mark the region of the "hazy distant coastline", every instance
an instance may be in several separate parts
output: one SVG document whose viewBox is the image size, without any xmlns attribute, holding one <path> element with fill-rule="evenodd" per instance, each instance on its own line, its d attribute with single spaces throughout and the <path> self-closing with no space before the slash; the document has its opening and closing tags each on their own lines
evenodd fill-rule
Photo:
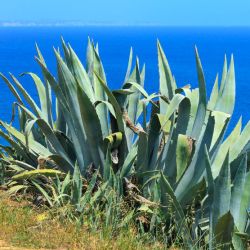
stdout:
<svg viewBox="0 0 250 250">
<path fill-rule="evenodd" d="M 97 26 L 118 27 L 122 26 L 127 27 L 188 27 L 186 28 L 195 27 L 208 27 L 219 28 L 223 27 L 228 28 L 232 27 L 233 28 L 241 27 L 245 28 L 249 28 L 250 26 L 241 26 L 233 25 L 225 26 L 221 26 L 201 25 L 203 26 L 197 25 L 191 25 L 193 26 L 187 25 L 173 25 L 154 23 L 123 23 L 115 22 L 117 23 L 101 22 L 93 22 L 71 21 L 65 21 L 47 22 L 43 22 L 21 21 L 0 21 L 0 27 L 86 27 L 90 26 L 95 27 L 93 26 L 99 27 Z"/>
<path fill-rule="evenodd" d="M 136 26 L 167 26 L 165 25 L 150 23 L 139 23 L 135 24 L 115 23 L 105 23 L 91 22 L 85 23 L 87 22 L 70 21 L 64 22 L 66 21 L 50 22 L 29 22 L 11 21 L 8 21 L 4 22 L 0 22 L 0 27 L 73 27 L 71 26 L 76 27 L 95 26 L 129 26 L 127 27 Z"/>
</svg>

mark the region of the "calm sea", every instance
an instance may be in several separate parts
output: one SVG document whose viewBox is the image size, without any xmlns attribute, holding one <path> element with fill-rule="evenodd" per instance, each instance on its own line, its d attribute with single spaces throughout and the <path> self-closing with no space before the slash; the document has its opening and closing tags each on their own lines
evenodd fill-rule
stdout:
<svg viewBox="0 0 250 250">
<path fill-rule="evenodd" d="M 0 28 L 0 72 L 6 73 L 11 72 L 18 76 L 22 72 L 32 71 L 40 74 L 40 71 L 34 59 L 35 51 L 35 42 L 37 42 L 42 52 L 51 71 L 55 73 L 56 66 L 52 47 L 60 47 L 60 36 L 70 43 L 84 63 L 86 50 L 87 36 L 89 36 L 99 43 L 99 49 L 106 73 L 109 86 L 115 89 L 120 87 L 125 75 L 130 47 L 132 46 L 134 50 L 134 54 L 138 56 L 140 60 L 140 64 L 146 63 L 146 80 L 145 85 L 148 92 L 151 93 L 158 90 L 158 78 L 156 40 L 159 39 L 165 51 L 178 86 L 189 84 L 196 88 L 197 81 L 194 52 L 194 46 L 197 45 L 200 54 L 205 74 L 207 87 L 210 92 L 217 72 L 221 75 L 224 57 L 226 53 L 229 58 L 231 53 L 234 53 L 236 71 L 237 93 L 236 105 L 231 127 L 242 114 L 244 125 L 250 118 L 250 28 L 175 28 L 153 27 L 139 27 L 135 28 L 117 27 L 51 28 L 52 27 L 40 28 Z M 0 80 L 0 119 L 10 122 L 13 98 L 10 92 L 4 83 Z M 33 96 L 35 92 L 35 88 L 31 81 L 26 77 L 21 77 L 20 80 Z"/>
</svg>

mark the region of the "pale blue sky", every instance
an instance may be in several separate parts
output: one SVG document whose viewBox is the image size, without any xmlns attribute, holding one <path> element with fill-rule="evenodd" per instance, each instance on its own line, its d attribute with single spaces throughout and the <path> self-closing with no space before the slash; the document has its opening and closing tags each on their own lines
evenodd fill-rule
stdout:
<svg viewBox="0 0 250 250">
<path fill-rule="evenodd" d="M 250 0 L 6 0 L 1 2 L 1 10 L 0 21 L 11 21 L 48 22 L 52 23 L 57 21 L 70 22 L 78 22 L 92 24 L 121 24 L 126 25 L 145 24 L 182 26 L 186 25 L 191 26 L 245 26 L 250 26 Z"/>
</svg>

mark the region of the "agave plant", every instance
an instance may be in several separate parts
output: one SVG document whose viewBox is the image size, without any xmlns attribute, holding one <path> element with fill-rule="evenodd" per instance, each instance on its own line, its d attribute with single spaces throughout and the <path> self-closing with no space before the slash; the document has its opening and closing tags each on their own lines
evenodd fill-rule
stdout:
<svg viewBox="0 0 250 250">
<path fill-rule="evenodd" d="M 199 229 L 205 218 L 211 223 L 209 227 L 210 235 L 209 241 L 211 249 L 215 245 L 227 243 L 231 244 L 232 240 L 231 236 L 233 231 L 247 232 L 248 223 L 248 216 L 246 211 L 249 207 L 250 197 L 248 193 L 248 181 L 247 158 L 249 139 L 249 122 L 241 133 L 241 119 L 228 137 L 224 138 L 227 127 L 233 112 L 235 97 L 235 82 L 233 57 L 228 70 L 226 58 L 219 88 L 217 76 L 209 101 L 206 100 L 206 92 L 205 79 L 197 50 L 196 51 L 196 59 L 199 85 L 198 89 L 190 90 L 187 86 L 177 89 L 176 85 L 165 56 L 159 43 L 158 51 L 160 74 L 160 84 L 161 94 L 171 100 L 167 105 L 163 99 L 158 111 L 151 115 L 150 124 L 146 133 L 142 132 L 139 134 L 137 164 L 139 178 L 144 186 L 144 195 L 155 201 L 161 201 L 161 204 L 167 206 L 169 202 L 166 193 L 171 197 L 177 211 L 177 221 L 180 227 L 185 219 L 186 209 L 190 205 L 192 200 L 196 200 L 198 195 L 202 197 L 200 208 L 196 212 L 194 223 L 194 228 Z M 204 207 L 209 207 L 209 214 L 204 213 Z M 235 230 L 234 226 L 238 223 L 242 224 Z M 231 231 L 226 229 L 231 222 Z M 212 195 L 210 190 L 216 190 Z M 242 222 L 237 222 L 240 216 Z M 159 170 L 160 174 L 154 174 Z M 183 232 L 187 231 L 184 226 Z M 204 186 L 207 187 L 203 193 Z M 241 158 L 245 159 L 243 163 Z"/>
<path fill-rule="evenodd" d="M 245 247 L 249 233 L 248 210 L 250 204 L 249 183 L 249 169 L 247 163 L 250 141 L 250 122 L 241 132 L 241 118 L 231 133 L 226 137 L 226 131 L 233 113 L 235 98 L 235 77 L 233 56 L 228 69 L 226 57 L 220 83 L 217 75 L 209 100 L 207 98 L 205 78 L 197 49 L 195 51 L 199 86 L 195 90 L 188 86 L 178 87 L 172 74 L 166 57 L 159 42 L 157 44 L 160 81 L 159 86 L 159 94 L 148 94 L 144 89 L 145 67 L 140 70 L 138 59 L 131 73 L 133 57 L 132 49 L 130 53 L 127 73 L 120 89 L 112 91 L 108 88 L 104 71 L 97 47 L 89 40 L 87 51 L 86 70 L 69 44 L 68 46 L 62 40 L 63 58 L 58 49 L 54 51 L 56 55 L 58 74 L 56 79 L 49 71 L 39 49 L 36 59 L 42 70 L 44 81 L 33 73 L 28 73 L 33 79 L 38 91 L 40 106 L 36 103 L 15 77 L 11 74 L 12 82 L 2 75 L 3 78 L 16 98 L 20 130 L 2 121 L 0 134 L 12 147 L 1 146 L 3 153 L 2 162 L 6 168 L 15 170 L 20 177 L 20 171 L 41 171 L 50 167 L 75 175 L 77 169 L 83 178 L 90 179 L 99 171 L 102 183 L 112 188 L 118 196 L 127 196 L 129 192 L 138 201 L 134 207 L 139 211 L 148 211 L 150 220 L 149 227 L 153 233 L 159 221 L 165 221 L 165 229 L 166 235 L 175 223 L 187 247 L 193 246 L 198 238 L 202 238 L 211 248 L 231 245 L 236 249 Z M 82 198 L 82 184 L 76 185 L 78 194 L 77 202 L 72 202 L 78 207 L 79 211 L 83 211 Z M 42 183 L 43 188 L 36 186 L 51 202 L 46 190 L 46 184 Z M 189 223 L 187 219 L 191 207 L 195 207 Z M 65 186 L 57 179 L 58 187 Z M 52 100 L 55 95 L 55 106 Z M 31 174 L 24 172 L 25 177 Z M 15 182 L 18 177 L 12 177 Z"/>
</svg>

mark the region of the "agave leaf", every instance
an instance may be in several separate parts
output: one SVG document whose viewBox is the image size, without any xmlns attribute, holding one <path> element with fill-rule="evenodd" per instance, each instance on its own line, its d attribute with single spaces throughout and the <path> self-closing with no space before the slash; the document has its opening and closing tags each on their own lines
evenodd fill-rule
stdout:
<svg viewBox="0 0 250 250">
<path fill-rule="evenodd" d="M 28 149 L 29 147 L 29 139 L 34 140 L 33 134 L 32 135 L 31 130 L 33 133 L 34 130 L 34 125 L 36 121 L 35 119 L 33 120 L 28 120 L 26 123 L 24 131 L 25 139 L 26 143 L 25 141 L 25 145 Z M 40 140 L 39 142 L 41 143 Z M 33 131 L 32 130 L 33 127 Z"/>
<path fill-rule="evenodd" d="M 128 96 L 127 98 L 128 102 L 127 108 L 128 116 L 132 124 L 136 124 L 137 118 L 137 113 L 141 94 L 139 90 L 140 89 L 143 91 L 145 91 L 141 85 L 141 79 L 140 75 L 139 62 L 137 58 L 135 68 L 132 74 L 129 78 L 128 82 L 123 85 L 123 88 L 130 88 L 134 93 Z M 127 130 L 126 133 L 128 144 L 129 149 L 132 145 L 133 140 L 134 136 L 134 132 L 131 130 Z M 133 84 L 129 83 L 131 82 L 135 83 Z"/>
<path fill-rule="evenodd" d="M 186 171 L 185 175 L 183 175 L 179 182 L 175 191 L 175 193 L 179 201 L 180 201 L 186 197 L 191 191 L 193 186 L 197 185 L 201 180 L 203 178 L 206 166 L 205 163 L 205 155 L 204 148 L 206 144 L 208 148 L 209 146 L 210 148 L 211 140 L 211 134 L 213 133 L 214 127 L 214 117 L 210 116 L 203 136 L 199 138 L 199 139 L 196 144 L 196 149 L 191 162 L 187 170 Z"/>
<path fill-rule="evenodd" d="M 39 60 L 46 66 L 46 64 L 43 56 L 39 48 L 37 42 L 35 45 Z"/>
<path fill-rule="evenodd" d="M 29 143 L 30 147 L 36 154 L 41 155 L 46 157 L 50 155 L 51 154 L 50 151 L 39 143 L 33 140 L 29 140 Z M 1 122 L 1 125 L 13 136 L 19 141 L 23 144 L 25 145 L 26 141 L 25 136 L 20 132 L 13 127 L 3 122 Z"/>
<path fill-rule="evenodd" d="M 17 88 L 22 94 L 25 99 L 30 106 L 33 111 L 36 115 L 36 116 L 41 117 L 43 117 L 43 114 L 39 107 L 38 107 L 36 103 L 33 99 L 28 93 L 22 86 L 20 82 L 13 76 L 15 75 L 10 74 L 11 77 Z"/>
<path fill-rule="evenodd" d="M 138 147 L 137 156 L 136 167 L 137 173 L 145 172 L 147 168 L 146 167 L 147 161 L 148 163 L 148 151 L 147 153 L 148 138 L 147 134 L 143 131 L 141 131 L 140 133 L 139 131 Z"/>
<path fill-rule="evenodd" d="M 209 157 L 209 153 L 207 148 L 205 144 L 205 152 L 206 166 L 207 182 L 208 190 L 207 188 L 208 194 L 211 200 L 211 205 L 213 201 L 213 199 L 215 189 L 214 180 L 212 175 L 211 166 L 211 162 Z"/>
<path fill-rule="evenodd" d="M 134 93 L 134 91 L 128 88 L 123 88 L 125 89 L 117 89 L 112 91 L 112 93 L 116 93 L 124 95 L 130 95 Z"/>
<path fill-rule="evenodd" d="M 111 148 L 115 148 L 119 147 L 120 143 L 121 145 L 122 139 L 122 133 L 120 132 L 115 132 L 117 133 L 113 133 L 106 137 L 105 136 L 104 142 L 108 143 L 109 145 L 110 143 Z"/>
<path fill-rule="evenodd" d="M 125 135 L 125 124 L 123 120 L 123 114 L 119 105 L 119 104 L 116 99 L 112 92 L 109 89 L 105 83 L 96 72 L 94 72 L 95 76 L 99 79 L 99 82 L 103 88 L 107 95 L 109 99 L 109 102 L 113 105 L 116 116 L 116 120 L 117 126 L 118 131 Z M 128 152 L 128 147 L 127 142 L 124 135 L 123 138 L 123 139 L 121 144 L 119 148 L 119 152 L 121 152 L 119 161 L 120 167 L 121 167 L 124 162 L 126 156 Z"/>
<path fill-rule="evenodd" d="M 82 122 L 86 133 L 87 141 L 88 139 L 89 148 L 95 167 L 99 167 L 99 165 L 102 171 L 103 169 L 104 153 L 104 146 L 102 136 L 102 132 L 100 122 L 96 112 L 95 108 L 88 97 L 79 85 L 78 84 L 77 95 L 77 96 L 80 108 Z"/>
<path fill-rule="evenodd" d="M 76 165 L 74 169 L 74 171 L 72 181 L 73 186 L 72 187 L 72 200 L 73 204 L 77 204 L 76 205 L 80 203 L 80 200 L 82 196 L 82 187 L 83 185 L 80 170 L 78 166 Z"/>
<path fill-rule="evenodd" d="M 50 83 L 54 90 L 60 103 L 63 108 L 64 116 L 66 120 L 69 127 L 69 130 L 73 139 L 72 139 L 75 145 L 75 149 L 77 153 L 77 157 L 81 171 L 85 171 L 87 166 L 91 163 L 91 158 L 89 152 L 89 148 L 87 145 L 86 137 L 82 122 L 81 121 L 81 117 L 77 95 L 76 83 L 71 73 L 64 62 L 62 60 L 59 54 L 55 51 L 57 57 L 58 65 L 58 72 L 60 80 L 60 86 L 67 89 L 66 93 L 68 98 L 65 98 L 61 88 L 57 85 L 54 79 L 51 75 L 47 70 L 45 71 Z M 67 106 L 70 106 L 70 113 Z M 44 68 L 44 65 L 40 64 L 43 68 Z"/>
<path fill-rule="evenodd" d="M 40 176 L 46 176 L 46 177 L 50 176 L 55 177 L 57 175 L 63 175 L 63 173 L 61 171 L 53 169 L 38 169 L 34 170 L 26 171 L 24 172 L 13 176 L 12 179 L 16 181 L 17 180 L 32 179 L 36 178 Z"/>
<path fill-rule="evenodd" d="M 215 228 L 215 238 L 216 244 L 219 249 L 229 249 L 231 244 L 232 236 L 234 225 L 234 221 L 232 216 L 230 212 L 228 210 L 228 212 L 221 216 L 218 221 Z"/>
<path fill-rule="evenodd" d="M 163 196 L 169 195 L 172 200 L 175 209 L 176 215 L 176 223 L 178 224 L 178 228 L 183 232 L 185 241 L 189 247 L 192 247 L 193 245 L 192 239 L 190 234 L 185 220 L 185 216 L 182 208 L 175 195 L 173 190 L 172 190 L 171 186 L 161 171 L 160 184 L 162 196 Z M 162 204 L 165 208 L 168 204 L 165 203 Z M 162 197 L 163 202 L 165 200 L 164 197 Z"/>
<path fill-rule="evenodd" d="M 61 37 L 61 41 L 64 54 L 64 57 L 66 61 L 66 63 L 68 67 L 68 69 L 69 67 L 71 71 L 72 69 L 72 61 L 71 61 L 69 48 L 66 44 L 63 38 L 64 37 Z"/>
<path fill-rule="evenodd" d="M 45 68 L 47 68 L 46 65 L 45 61 L 42 55 L 40 50 L 36 43 L 36 48 L 38 55 L 37 61 L 38 59 L 44 66 L 44 68 L 42 66 L 42 72 L 45 79 L 45 85 L 46 99 L 47 107 L 48 121 L 51 127 L 52 125 L 52 101 L 51 92 L 51 88 L 46 76 L 46 71 L 43 69 Z"/>
<path fill-rule="evenodd" d="M 129 89 L 121 89 L 119 90 L 113 90 L 112 93 L 116 100 L 119 105 L 120 108 L 123 112 L 124 114 L 127 110 L 128 100 L 128 95 L 133 94 L 131 93 L 135 93 Z M 111 124 L 111 129 L 113 130 L 114 128 L 112 126 L 112 122 Z M 117 125 L 116 126 L 117 128 Z"/>
<path fill-rule="evenodd" d="M 167 151 L 166 159 L 162 159 L 165 163 L 164 175 L 168 176 L 170 182 L 172 183 L 176 182 L 177 169 L 176 164 L 176 159 L 177 158 L 172 156 L 174 155 L 176 156 L 176 150 L 178 138 L 179 133 L 180 134 L 186 134 L 190 113 L 191 104 L 189 98 L 186 97 L 180 102 L 178 111 L 178 115 L 177 119 L 176 126 L 177 127 L 173 128 L 173 132 L 169 139 L 169 147 Z M 178 176 L 179 180 L 180 176 Z M 169 107 L 170 109 L 170 104 Z"/>
<path fill-rule="evenodd" d="M 9 194 L 7 195 L 13 196 L 11 195 L 16 195 L 16 193 L 24 189 L 26 189 L 29 187 L 26 185 L 15 185 L 11 187 L 10 187 L 7 192 Z"/>
<path fill-rule="evenodd" d="M 86 59 L 87 59 L 86 62 L 86 69 L 88 73 L 90 79 L 93 84 L 93 76 L 94 72 L 93 67 L 94 56 L 94 52 L 93 47 L 94 47 L 89 37 L 88 38 L 87 52 Z"/>
<path fill-rule="evenodd" d="M 86 191 L 82 197 L 81 196 L 81 200 L 80 203 L 82 208 L 84 208 L 87 203 L 91 199 L 92 193 L 96 185 L 96 183 L 98 175 L 98 171 L 96 171 L 93 175 L 89 183 Z"/>
<path fill-rule="evenodd" d="M 63 108 L 61 107 L 61 103 L 60 103 L 57 98 L 55 102 L 56 108 L 56 118 L 57 118 L 54 124 L 54 128 L 64 133 L 68 133 L 66 131 L 66 127 L 67 125 L 66 120 L 63 113 Z"/>
<path fill-rule="evenodd" d="M 191 159 L 192 154 L 193 150 L 193 143 L 192 139 L 185 135 L 179 134 L 178 136 L 176 148 L 176 162 L 177 172 L 176 181 L 178 181 L 183 174 L 187 167 Z"/>
<path fill-rule="evenodd" d="M 141 86 L 144 86 L 145 78 L 146 66 L 144 63 L 140 74 L 141 84 Z"/>
<path fill-rule="evenodd" d="M 17 103 L 12 104 L 16 106 L 21 110 L 19 111 L 24 111 L 28 116 L 28 117 L 32 119 L 36 119 L 37 117 L 37 116 L 33 114 L 30 110 L 21 104 Z M 27 122 L 27 118 L 26 116 L 25 122 Z"/>
<path fill-rule="evenodd" d="M 226 82 L 226 80 L 228 72 L 227 59 L 226 54 L 224 58 L 224 63 L 223 68 L 221 81 L 220 86 L 219 93 L 219 97 L 221 97 L 223 93 Z"/>
<path fill-rule="evenodd" d="M 94 103 L 95 99 L 93 88 L 92 86 L 89 78 L 86 71 L 85 70 L 79 59 L 73 49 L 69 46 L 69 50 L 71 61 L 72 67 L 74 74 L 75 77 L 77 81 L 84 91 L 85 91 L 92 103 Z"/>
<path fill-rule="evenodd" d="M 107 95 L 109 99 L 109 102 L 113 105 L 117 120 L 118 129 L 120 132 L 124 132 L 125 131 L 124 126 L 123 119 L 123 115 L 120 107 L 119 104 L 116 99 L 112 92 L 109 89 L 105 83 L 98 74 L 97 72 L 94 72 L 95 75 L 99 80 L 100 85 L 102 86 Z"/>
<path fill-rule="evenodd" d="M 230 171 L 229 158 L 229 154 L 228 152 L 226 158 L 224 161 L 220 173 L 215 182 L 215 188 L 216 192 L 214 193 L 213 214 L 213 225 L 216 226 L 218 221 L 219 224 L 219 219 L 224 215 L 229 212 L 230 208 L 231 188 Z"/>
<path fill-rule="evenodd" d="M 16 108 L 18 109 L 18 118 L 20 131 L 24 132 L 26 120 L 27 120 L 27 116 L 20 107 Z M 13 114 L 14 114 L 16 105 L 14 103 L 12 106 L 13 110 Z M 12 117 L 12 122 L 14 119 L 14 117 Z"/>
<path fill-rule="evenodd" d="M 179 94 L 183 92 L 185 92 L 185 90 L 190 90 L 191 86 L 192 85 L 188 84 L 186 85 L 185 85 L 176 89 L 175 92 L 175 94 L 179 93 Z"/>
<path fill-rule="evenodd" d="M 243 240 L 242 237 L 241 237 L 235 233 L 233 233 L 232 240 L 232 242 L 234 249 L 240 250 L 244 250 L 247 249 L 247 240 Z"/>
<path fill-rule="evenodd" d="M 130 84 L 132 85 L 130 89 L 134 92 L 134 93 L 129 96 L 128 105 L 128 114 L 132 122 L 135 123 L 136 121 L 136 117 L 138 105 L 140 99 L 141 93 L 144 93 L 146 98 L 148 95 L 144 89 L 143 90 L 143 85 L 141 85 L 141 79 L 138 60 L 137 59 L 136 64 L 133 74 L 130 77 L 128 81 L 123 87 L 123 88 L 127 88 L 125 87 Z"/>
<path fill-rule="evenodd" d="M 29 164 L 22 161 L 14 160 L 10 160 L 10 163 L 15 164 L 23 168 L 23 169 L 30 170 L 34 170 L 35 168 L 35 167 Z"/>
<path fill-rule="evenodd" d="M 37 119 L 33 121 L 39 126 L 39 127 L 44 134 L 51 146 L 55 151 L 55 152 L 63 157 L 67 162 L 68 160 L 68 164 L 72 165 L 72 169 L 73 168 L 73 164 L 65 151 L 63 147 L 59 141 L 53 130 L 50 127 L 43 119 Z"/>
<path fill-rule="evenodd" d="M 188 120 L 188 122 L 187 135 L 191 137 L 192 136 L 192 132 L 196 116 L 199 102 L 199 92 L 198 88 L 192 90 L 188 89 L 184 89 L 184 92 L 186 96 L 190 101 L 191 106 L 190 111 L 190 116 Z"/>
<path fill-rule="evenodd" d="M 163 124 L 162 126 L 161 120 L 158 114 L 156 114 L 152 117 L 151 117 L 148 134 L 147 154 L 148 163 L 147 161 L 145 164 L 145 168 L 146 167 L 145 171 L 151 171 L 155 169 L 159 151 L 159 149 L 163 134 L 161 131 Z M 165 118 L 163 123 L 165 123 L 166 125 Z"/>
<path fill-rule="evenodd" d="M 45 64 L 43 64 L 37 57 L 36 60 L 44 73 L 46 81 L 50 84 L 54 91 L 58 100 L 59 100 L 62 106 L 65 110 L 63 111 L 66 112 L 68 111 L 68 107 L 67 100 L 65 96 L 61 87 L 61 86 L 58 85 L 55 79 L 48 70 Z"/>
<path fill-rule="evenodd" d="M 137 92 L 138 95 L 138 92 L 143 95 L 143 97 L 147 99 L 149 101 L 154 105 L 156 105 L 151 101 L 152 97 L 151 99 L 148 93 L 147 93 L 143 87 L 144 86 L 134 81 L 129 80 L 124 84 L 124 88 L 132 87 L 131 91 L 133 95 L 134 94 Z M 139 81 L 138 78 L 137 80 Z M 132 96 L 131 94 L 130 97 Z M 139 72 L 138 73 L 139 75 Z M 141 80 L 140 81 L 141 83 Z"/>
<path fill-rule="evenodd" d="M 159 107 L 157 105 L 152 99 L 162 96 L 154 93 L 150 95 L 146 98 L 140 99 L 139 104 L 138 102 L 137 116 L 136 114 L 137 120 L 137 122 L 142 113 L 143 115 L 143 122 L 144 126 L 143 127 L 145 131 L 146 129 L 147 117 L 146 112 L 147 114 L 147 106 L 149 103 L 149 102 L 157 108 Z"/>
<path fill-rule="evenodd" d="M 190 118 L 191 107 L 191 103 L 189 98 L 185 97 L 186 98 L 183 98 L 179 105 L 178 112 L 177 122 L 176 127 L 176 133 L 179 134 L 186 134 L 188 126 L 189 116 Z"/>
<path fill-rule="evenodd" d="M 245 226 L 245 222 L 240 224 L 242 221 L 241 216 L 242 218 L 242 212 L 245 213 L 241 209 L 242 195 L 244 191 L 244 187 L 246 179 L 247 163 L 247 156 L 246 154 L 239 158 L 241 159 L 233 184 L 231 199 L 230 208 L 231 213 L 234 219 L 235 224 L 238 229 L 238 230 L 243 231 Z"/>
<path fill-rule="evenodd" d="M 120 177 L 121 179 L 125 177 L 129 176 L 130 172 L 131 173 L 133 165 L 134 162 L 137 154 L 137 146 L 133 146 L 129 153 L 128 154 L 126 158 L 120 171 Z"/>
<path fill-rule="evenodd" d="M 103 137 L 104 137 L 108 136 L 109 132 L 108 113 L 107 107 L 103 105 L 99 105 L 96 109 L 101 124 L 102 132 Z M 94 74 L 93 75 L 93 81 L 95 97 L 98 100 L 107 101 L 107 96 L 104 89 L 102 87 L 100 83 L 100 79 Z M 93 47 L 94 58 L 93 63 L 93 71 L 97 73 L 103 81 L 106 86 L 106 79 L 102 64 L 99 56 Z"/>
<path fill-rule="evenodd" d="M 206 182 L 204 177 L 202 177 L 202 178 L 195 183 L 196 184 L 191 185 L 191 186 L 187 191 L 187 195 L 185 197 L 184 196 L 180 202 L 183 207 L 188 206 L 186 205 L 190 204 L 197 199 L 199 199 L 199 197 L 204 197 L 206 193 Z"/>
<path fill-rule="evenodd" d="M 23 147 L 9 136 L 1 130 L 0 131 L 0 136 L 6 140 L 11 146 L 11 148 L 12 146 L 14 150 L 15 149 L 18 154 L 18 155 L 22 156 L 25 161 L 29 163 L 33 162 L 32 161 L 32 159 L 28 154 L 28 149 L 27 151 L 25 147 Z"/>
<path fill-rule="evenodd" d="M 101 104 L 102 104 L 106 105 L 109 111 L 115 119 L 116 117 L 116 115 L 113 107 L 112 104 L 107 101 L 106 101 L 99 100 L 95 102 L 95 107 L 96 107 Z"/>
<path fill-rule="evenodd" d="M 99 46 L 97 41 L 95 48 L 96 51 L 99 56 Z"/>
<path fill-rule="evenodd" d="M 225 83 L 223 87 L 222 91 L 220 91 L 220 95 L 216 104 L 216 105 L 215 109 L 229 114 L 232 114 L 233 112 L 235 101 L 235 80 L 234 61 L 233 57 L 232 55 L 231 60 L 229 70 L 226 77 Z"/>
<path fill-rule="evenodd" d="M 197 48 L 195 48 L 196 60 L 197 71 L 198 75 L 199 89 L 199 101 L 195 118 L 191 137 L 195 139 L 198 139 L 203 126 L 204 121 L 206 116 L 206 87 L 204 75 L 201 63 L 198 52 Z"/>
<path fill-rule="evenodd" d="M 208 103 L 207 107 L 209 110 L 213 110 L 216 104 L 218 98 L 219 92 L 218 79 L 218 75 L 217 73 L 213 88 L 211 93 L 209 102 Z"/>
<path fill-rule="evenodd" d="M 49 203 L 50 207 L 53 207 L 53 203 L 51 198 L 46 190 L 40 185 L 35 181 L 33 180 L 31 181 L 32 183 L 44 197 L 47 201 Z"/>
<path fill-rule="evenodd" d="M 91 196 L 89 203 L 89 204 L 92 208 L 96 202 L 104 196 L 105 192 L 107 192 L 107 188 L 109 183 L 107 182 L 106 182 L 102 184 L 94 194 L 95 195 Z"/>
<path fill-rule="evenodd" d="M 142 107 L 143 105 L 143 130 L 146 131 L 147 129 L 147 107 L 145 103 L 143 103 Z M 138 117 L 140 116 L 139 114 Z"/>
<path fill-rule="evenodd" d="M 237 124 L 231 133 L 223 143 L 221 144 L 219 149 L 214 159 L 212 159 L 212 170 L 213 176 L 215 179 L 218 175 L 220 171 L 221 167 L 230 147 L 236 142 L 238 137 L 243 138 L 240 140 L 245 140 L 246 136 L 243 137 L 241 136 L 240 135 L 242 123 L 242 119 L 240 118 Z M 230 151 L 230 159 L 231 157 L 231 149 Z M 250 123 L 249 125 L 249 130 L 250 128 Z"/>
<path fill-rule="evenodd" d="M 57 130 L 53 130 L 54 133 L 60 143 L 70 159 L 71 159 L 71 162 L 75 162 L 77 158 L 76 155 L 75 151 L 74 144 L 71 139 L 62 132 Z"/>
<path fill-rule="evenodd" d="M 180 94 L 176 94 L 170 102 L 166 112 L 164 115 L 164 117 L 165 115 L 163 124 L 161 128 L 162 130 L 165 125 L 165 124 L 178 108 L 181 102 L 181 101 L 186 97 Z"/>
<path fill-rule="evenodd" d="M 171 100 L 174 95 L 176 87 L 169 65 L 163 50 L 161 46 L 159 41 L 157 41 L 158 57 L 158 63 L 160 79 L 160 91 L 161 95 L 165 96 L 169 99 Z M 160 99 L 160 105 L 161 113 L 164 114 L 165 114 L 166 111 L 168 106 L 167 103 L 166 103 Z"/>
<path fill-rule="evenodd" d="M 78 104 L 76 100 L 76 92 L 77 86 L 76 81 L 74 78 L 74 77 L 69 69 L 65 63 L 62 59 L 58 52 L 54 49 L 55 55 L 56 55 L 58 71 L 59 84 L 58 84 L 62 90 L 64 95 L 65 95 L 67 102 L 70 107 L 72 107 L 72 111 L 79 115 L 77 112 L 76 108 L 80 106 L 76 105 Z"/>
<path fill-rule="evenodd" d="M 46 90 L 44 85 L 40 78 L 35 74 L 30 72 L 26 72 L 28 73 L 24 73 L 21 75 L 28 75 L 32 78 L 34 83 L 35 83 L 39 97 L 40 102 L 41 106 L 41 113 L 44 114 L 45 114 L 45 118 L 47 122 L 48 120 L 48 115 L 47 110 L 48 112 L 48 106 L 46 96 Z"/>
<path fill-rule="evenodd" d="M 134 209 L 130 211 L 124 218 L 118 226 L 118 228 L 122 228 L 132 223 L 130 222 L 133 220 L 135 213 L 135 209 Z M 148 209 L 147 211 L 149 211 Z"/>
<path fill-rule="evenodd" d="M 73 173 L 74 168 L 73 168 L 71 164 L 66 160 L 62 156 L 54 154 L 50 154 L 47 158 L 48 160 L 52 160 L 52 162 L 56 163 L 52 165 L 56 165 L 59 169 L 61 169 L 66 173 L 68 172 Z"/>
<path fill-rule="evenodd" d="M 238 229 L 240 232 L 244 232 L 246 229 L 247 221 L 249 220 L 249 216 L 247 210 L 249 209 L 250 201 L 250 197 L 249 193 L 250 187 L 250 173 L 249 171 L 246 175 L 246 177 L 242 194 L 241 195 L 240 211 L 237 213 L 241 216 L 238 217 Z"/>
<path fill-rule="evenodd" d="M 236 159 L 243 151 L 244 147 L 249 143 L 250 139 L 250 122 L 248 122 L 246 126 L 244 128 L 242 132 L 234 142 L 230 146 L 230 161 L 232 161 Z"/>
<path fill-rule="evenodd" d="M 107 147 L 105 162 L 104 163 L 103 178 L 104 182 L 108 181 L 110 177 L 112 165 L 111 147 L 111 146 L 109 143 Z"/>
<path fill-rule="evenodd" d="M 221 135 L 221 134 L 224 130 L 228 123 L 231 116 L 226 113 L 218 111 L 214 111 L 210 114 L 213 116 L 214 116 L 215 124 L 214 131 L 212 137 L 212 141 L 210 146 L 210 150 L 212 149 L 218 140 L 218 139 Z"/>
<path fill-rule="evenodd" d="M 128 63 L 127 69 L 124 81 L 125 84 L 128 80 L 131 72 L 131 71 L 133 56 L 133 50 L 131 46 L 130 51 Z"/>
<path fill-rule="evenodd" d="M 209 207 L 209 248 L 210 250 L 213 249 L 213 236 L 214 232 L 213 217 L 213 208 L 214 196 L 215 188 L 214 181 L 211 168 L 211 164 L 208 151 L 206 145 L 205 146 L 205 157 L 206 163 L 207 189 L 208 197 L 210 206 Z"/>
<path fill-rule="evenodd" d="M 15 88 L 11 82 L 1 73 L 0 74 L 0 75 L 11 91 L 12 93 L 15 97 L 19 103 L 23 104 L 23 102 L 20 96 Z"/>
<path fill-rule="evenodd" d="M 70 173 L 68 173 L 62 182 L 60 192 L 63 194 L 67 193 L 68 188 L 71 182 L 71 180 Z"/>
<path fill-rule="evenodd" d="M 17 165 L 12 164 L 8 164 L 8 168 L 15 171 L 15 172 L 19 173 L 24 171 L 25 170 L 21 167 Z"/>
</svg>

